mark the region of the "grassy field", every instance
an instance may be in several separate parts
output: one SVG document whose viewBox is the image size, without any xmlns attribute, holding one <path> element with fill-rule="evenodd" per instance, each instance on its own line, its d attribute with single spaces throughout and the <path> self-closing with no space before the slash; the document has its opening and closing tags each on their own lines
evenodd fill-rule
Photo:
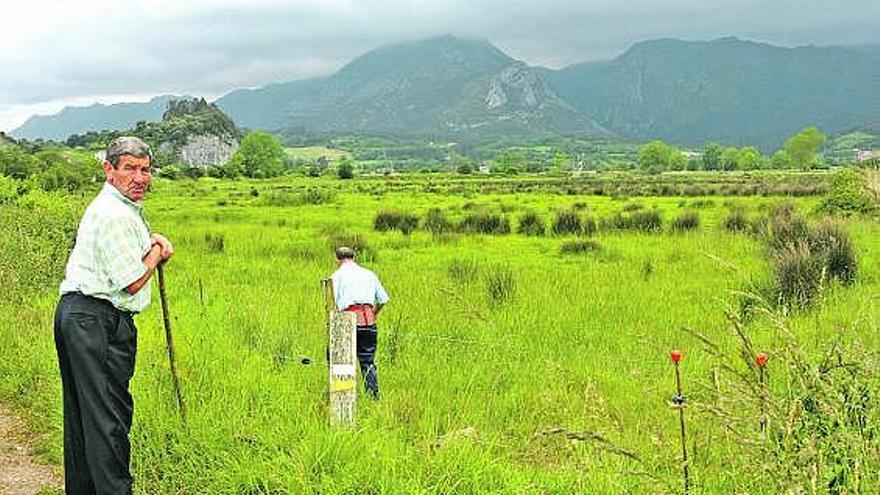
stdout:
<svg viewBox="0 0 880 495">
<path fill-rule="evenodd" d="M 812 415 L 790 406 L 822 387 L 824 355 L 836 348 L 841 363 L 872 371 L 880 344 L 880 226 L 875 220 L 854 218 L 845 221 L 859 260 L 858 278 L 852 285 L 829 284 L 813 308 L 789 312 L 747 301 L 742 292 L 765 288 L 773 278 L 766 246 L 752 235 L 722 228 L 731 210 L 744 209 L 750 219 L 766 216 L 772 205 L 788 200 L 814 221 L 817 196 L 600 196 L 544 187 L 510 187 L 491 183 L 403 177 L 346 181 L 301 178 L 266 181 L 157 181 L 145 205 L 152 228 L 173 240 L 177 253 L 166 271 L 182 384 L 189 411 L 189 425 L 179 423 L 168 370 L 157 290 L 152 308 L 138 317 L 140 354 L 132 386 L 136 409 L 132 440 L 136 493 L 217 494 L 344 493 L 673 493 L 681 490 L 678 412 L 670 406 L 675 381 L 668 350 L 682 348 L 693 493 L 850 493 L 832 491 L 841 471 L 848 489 L 869 493 L 880 489 L 875 380 L 853 372 L 837 392 L 865 389 L 861 434 L 834 422 L 836 411 Z M 327 427 L 324 316 L 319 281 L 334 270 L 331 248 L 340 243 L 362 245 L 363 263 L 378 273 L 393 299 L 381 316 L 378 360 L 382 401 L 361 400 L 357 427 L 350 431 Z M 32 269 L 46 275 L 0 298 L 0 397 L 28 415 L 49 459 L 60 459 L 60 388 L 51 334 L 51 318 L 60 277 L 57 261 Z M 373 223 L 378 211 L 410 212 L 422 218 L 434 207 L 454 224 L 476 213 L 491 213 L 510 220 L 513 234 L 375 232 Z M 595 220 L 600 227 L 581 252 L 563 253 L 577 235 L 526 236 L 516 233 L 517 220 L 531 211 L 549 227 L 561 208 Z M 744 340 L 769 353 L 769 433 L 759 434 L 756 369 L 740 357 Z M 664 223 L 658 233 L 602 228 L 615 213 L 658 210 Z M 43 244 L 66 237 L 91 195 L 56 200 L 67 212 Z M 28 253 L 45 252 L 49 260 L 66 256 L 69 245 L 23 247 L 22 264 L 31 262 Z M 700 218 L 696 229 L 675 232 L 669 225 L 686 210 Z M 848 448 L 808 429 L 822 420 L 822 427 Z M 312 357 L 313 365 L 300 365 L 298 356 Z"/>
</svg>

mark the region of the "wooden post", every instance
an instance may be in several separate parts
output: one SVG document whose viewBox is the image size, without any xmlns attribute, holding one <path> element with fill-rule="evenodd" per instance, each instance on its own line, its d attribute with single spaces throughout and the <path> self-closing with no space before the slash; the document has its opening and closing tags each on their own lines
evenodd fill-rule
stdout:
<svg viewBox="0 0 880 495">
<path fill-rule="evenodd" d="M 356 349 L 356 315 L 350 312 L 338 311 L 335 306 L 335 300 L 333 293 L 332 280 L 326 279 L 321 282 L 328 314 L 328 339 L 330 424 L 334 426 L 354 426 L 356 419 L 356 372 L 357 368 Z"/>
</svg>

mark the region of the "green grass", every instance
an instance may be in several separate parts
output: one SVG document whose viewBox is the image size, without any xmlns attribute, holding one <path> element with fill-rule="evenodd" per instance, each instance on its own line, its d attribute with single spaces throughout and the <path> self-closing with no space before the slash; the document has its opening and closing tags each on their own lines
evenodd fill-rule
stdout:
<svg viewBox="0 0 880 495">
<path fill-rule="evenodd" d="M 572 208 L 601 219 L 623 210 L 628 201 L 608 197 L 484 187 L 456 190 L 441 178 L 403 177 L 384 181 L 287 179 L 263 182 L 198 181 L 158 182 L 145 206 L 152 227 L 174 241 L 177 253 L 165 270 L 178 358 L 190 421 L 186 428 L 178 421 L 168 369 L 157 289 L 152 308 L 137 318 L 140 351 L 132 388 L 136 403 L 132 460 L 139 493 L 668 493 L 679 489 L 677 412 L 667 404 L 674 391 L 674 373 L 667 356 L 670 348 L 682 348 L 685 386 L 693 404 L 688 414 L 693 483 L 697 493 L 777 493 L 779 485 L 754 486 L 748 450 L 705 411 L 709 395 L 701 387 L 717 364 L 688 330 L 700 332 L 734 354 L 739 344 L 724 311 L 739 306 L 737 292 L 770 279 L 770 268 L 763 246 L 749 235 L 728 233 L 722 225 L 731 207 L 740 206 L 756 217 L 780 197 L 648 197 L 637 200 L 647 209 L 657 208 L 663 217 L 663 233 L 600 230 L 594 237 L 602 249 L 560 255 L 560 247 L 576 236 L 483 235 L 373 232 L 373 220 L 378 210 L 393 209 L 423 215 L 438 207 L 455 223 L 474 211 L 489 211 L 515 220 L 525 212 L 536 212 L 548 226 L 558 210 Z M 382 401 L 360 401 L 358 425 L 351 431 L 327 427 L 324 313 L 319 281 L 334 270 L 330 238 L 361 234 L 375 254 L 367 265 L 379 274 L 393 299 L 380 318 L 379 366 Z M 44 448 L 55 461 L 60 455 L 60 392 L 50 328 L 55 283 L 33 294 L 27 307 L 0 301 L 0 399 L 15 402 L 48 437 Z M 806 353 L 817 353 L 835 336 L 879 348 L 880 226 L 872 220 L 847 221 L 861 260 L 859 279 L 852 287 L 831 286 L 819 307 L 786 319 Z M 265 206 L 260 197 L 269 191 L 293 195 L 315 186 L 336 192 L 328 203 Z M 758 347 L 772 352 L 782 344 L 769 318 L 757 318 L 746 328 Z M 699 213 L 698 229 L 670 233 L 670 222 L 687 209 Z M 770 384 L 775 394 L 785 394 L 787 373 L 779 369 Z M 609 442 L 569 439 L 565 433 L 598 433 Z M 807 196 L 794 200 L 802 211 L 813 211 L 819 199 Z M 284 358 L 299 355 L 312 356 L 311 367 Z M 510 286 L 502 299 L 491 288 L 500 281 Z M 621 449 L 638 455 L 639 462 L 619 453 Z M 757 414 L 748 403 L 741 413 Z"/>
<path fill-rule="evenodd" d="M 333 160 L 337 160 L 343 157 L 350 157 L 351 153 L 343 150 L 324 147 L 325 146 L 312 146 L 308 147 L 289 147 L 285 148 L 285 153 L 291 158 L 296 159 L 300 159 L 308 161 L 313 161 L 325 156 Z"/>
</svg>

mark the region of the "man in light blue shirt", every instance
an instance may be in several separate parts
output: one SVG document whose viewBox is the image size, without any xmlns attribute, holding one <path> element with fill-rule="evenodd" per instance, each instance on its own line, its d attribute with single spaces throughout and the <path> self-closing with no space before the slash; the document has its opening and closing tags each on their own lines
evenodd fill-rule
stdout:
<svg viewBox="0 0 880 495">
<path fill-rule="evenodd" d="M 389 300 L 389 296 L 376 275 L 372 271 L 362 267 L 355 262 L 356 253 L 349 247 L 339 247 L 336 251 L 338 268 L 332 276 L 334 298 L 337 310 L 354 312 L 357 318 L 357 327 L 356 344 L 357 354 L 366 389 L 374 399 L 378 399 L 379 395 L 377 368 L 374 359 L 377 347 L 378 330 L 376 324 L 377 315 Z"/>
<path fill-rule="evenodd" d="M 100 192 L 87 208 L 78 228 L 76 242 L 68 261 L 65 278 L 60 287 L 61 298 L 56 309 L 54 331 L 63 391 L 65 488 L 68 495 L 128 495 L 132 493 L 129 434 L 133 413 L 133 401 L 129 391 L 129 382 L 134 372 L 137 338 L 133 315 L 145 309 L 150 303 L 150 279 L 159 263 L 167 261 L 173 255 L 173 246 L 163 235 L 150 233 L 141 204 L 151 181 L 151 151 L 144 142 L 134 137 L 120 137 L 110 143 L 103 166 L 107 181 Z"/>
</svg>

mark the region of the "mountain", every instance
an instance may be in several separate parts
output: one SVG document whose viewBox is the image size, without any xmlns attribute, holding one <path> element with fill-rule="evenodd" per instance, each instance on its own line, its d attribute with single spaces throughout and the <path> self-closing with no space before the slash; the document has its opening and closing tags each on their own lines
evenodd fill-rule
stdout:
<svg viewBox="0 0 880 495">
<path fill-rule="evenodd" d="M 591 136 L 607 135 L 604 129 L 560 98 L 541 76 L 539 71 L 509 57 L 485 40 L 469 40 L 446 36 L 383 47 L 357 58 L 329 77 L 271 85 L 261 89 L 235 91 L 217 100 L 217 104 L 241 125 L 254 128 L 277 129 L 294 127 L 323 132 L 363 132 L 405 135 L 532 135 L 544 133 L 579 133 Z"/>
<path fill-rule="evenodd" d="M 188 97 L 165 95 L 155 97 L 148 102 L 142 103 L 121 103 L 107 105 L 96 103 L 87 107 L 66 107 L 57 114 L 46 116 L 35 115 L 31 117 L 23 124 L 10 133 L 13 137 L 31 139 L 43 138 L 63 141 L 73 134 L 79 134 L 91 131 L 98 131 L 107 129 L 120 130 L 132 127 L 139 121 L 157 121 L 161 120 L 169 101 Z"/>
<path fill-rule="evenodd" d="M 816 47 L 784 48 L 733 38 L 724 38 L 707 42 L 694 42 L 666 39 L 638 43 L 614 60 L 578 64 L 556 71 L 546 71 L 542 73 L 561 97 L 615 133 L 637 139 L 662 139 L 685 145 L 697 145 L 712 140 L 732 144 L 756 144 L 766 148 L 778 147 L 786 137 L 809 125 L 815 125 L 828 134 L 838 132 L 880 117 L 880 93 L 876 90 L 880 75 L 880 51 L 867 46 L 855 48 L 820 48 Z"/>
<path fill-rule="evenodd" d="M 663 139 L 679 145 L 698 146 L 710 140 L 732 145 L 757 145 L 768 151 L 781 145 L 787 137 L 810 125 L 828 134 L 843 134 L 859 128 L 876 129 L 880 116 L 880 45 L 784 48 L 730 37 L 709 41 L 654 40 L 637 43 L 613 60 L 575 64 L 560 70 L 532 67 L 505 54 L 488 41 L 445 36 L 378 48 L 355 59 L 336 72 L 324 77 L 272 84 L 261 88 L 235 90 L 214 102 L 241 127 L 274 131 L 292 130 L 314 133 L 363 133 L 453 139 L 564 135 L 584 137 L 613 137 L 636 140 Z M 67 109 L 52 117 L 32 117 L 12 136 L 66 138 L 68 134 L 103 128 L 126 129 L 139 120 L 160 121 L 168 96 L 144 104 L 96 105 L 87 108 Z"/>
</svg>

